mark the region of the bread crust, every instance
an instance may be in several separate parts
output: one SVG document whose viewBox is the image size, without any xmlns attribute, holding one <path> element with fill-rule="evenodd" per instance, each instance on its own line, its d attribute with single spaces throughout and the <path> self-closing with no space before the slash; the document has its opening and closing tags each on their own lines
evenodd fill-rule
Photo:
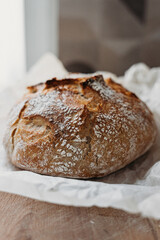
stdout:
<svg viewBox="0 0 160 240">
<path fill-rule="evenodd" d="M 58 80 L 55 78 L 34 86 L 28 87 L 28 91 L 20 102 L 14 106 L 9 115 L 9 120 L 8 125 L 4 139 L 4 144 L 9 158 L 12 163 L 19 168 L 47 175 L 86 179 L 96 177 L 101 177 L 113 172 L 125 166 L 146 152 L 154 143 L 156 136 L 156 128 L 152 113 L 145 104 L 132 93 L 110 79 L 105 79 L 100 75 L 94 77 Z"/>
</svg>

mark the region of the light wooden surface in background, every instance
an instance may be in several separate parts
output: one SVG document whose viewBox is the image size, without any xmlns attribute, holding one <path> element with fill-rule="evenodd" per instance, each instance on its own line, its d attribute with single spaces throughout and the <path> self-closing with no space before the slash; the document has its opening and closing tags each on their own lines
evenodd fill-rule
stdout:
<svg viewBox="0 0 160 240">
<path fill-rule="evenodd" d="M 90 208 L 70 207 L 63 206 L 46 203 L 6 193 L 0 192 L 0 240 L 126 240 L 156 240 L 160 239 L 160 221 L 156 221 L 152 219 L 143 218 L 137 215 L 128 214 L 122 211 L 109 208 L 107 209 L 94 207 Z"/>
</svg>

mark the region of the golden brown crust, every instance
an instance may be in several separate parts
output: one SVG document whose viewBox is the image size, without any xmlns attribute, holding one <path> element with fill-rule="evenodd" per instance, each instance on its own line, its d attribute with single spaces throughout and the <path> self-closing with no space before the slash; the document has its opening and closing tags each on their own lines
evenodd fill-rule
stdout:
<svg viewBox="0 0 160 240">
<path fill-rule="evenodd" d="M 10 114 L 10 119 L 4 140 L 5 146 L 11 161 L 14 165 L 20 168 L 48 175 L 78 178 L 85 178 L 100 177 L 115 171 L 123 167 L 143 154 L 150 148 L 154 141 L 156 136 L 156 128 L 152 114 L 144 103 L 138 99 L 135 95 L 110 79 L 104 80 L 102 75 L 86 78 L 56 80 L 55 78 L 34 86 L 28 87 L 28 91 L 21 102 L 14 107 Z"/>
</svg>

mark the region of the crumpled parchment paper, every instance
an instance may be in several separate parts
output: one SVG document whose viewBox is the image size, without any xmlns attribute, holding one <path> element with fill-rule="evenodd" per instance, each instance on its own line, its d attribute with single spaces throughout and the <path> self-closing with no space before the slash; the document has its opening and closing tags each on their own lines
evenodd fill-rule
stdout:
<svg viewBox="0 0 160 240">
<path fill-rule="evenodd" d="M 8 112 L 12 106 L 23 93 L 26 85 L 37 83 L 56 76 L 60 78 L 67 76 L 67 72 L 60 61 L 54 55 L 47 54 L 39 60 L 39 61 L 22 80 L 12 84 L 5 89 L 0 91 L 0 191 L 8 192 L 17 194 L 39 200 L 53 203 L 74 206 L 88 206 L 111 207 L 121 209 L 133 213 L 140 213 L 144 216 L 152 217 L 160 219 L 160 68 L 155 68 L 149 69 L 146 65 L 141 63 L 134 65 L 127 71 L 123 77 L 117 77 L 113 74 L 106 72 L 100 72 L 106 77 L 110 76 L 116 81 L 120 83 L 133 92 L 148 105 L 154 114 L 158 129 L 158 135 L 157 140 L 153 147 L 144 155 L 126 167 L 110 175 L 100 179 L 86 180 L 78 180 L 55 177 L 45 176 L 27 171 L 20 170 L 14 167 L 7 161 L 2 143 L 5 127 Z"/>
</svg>

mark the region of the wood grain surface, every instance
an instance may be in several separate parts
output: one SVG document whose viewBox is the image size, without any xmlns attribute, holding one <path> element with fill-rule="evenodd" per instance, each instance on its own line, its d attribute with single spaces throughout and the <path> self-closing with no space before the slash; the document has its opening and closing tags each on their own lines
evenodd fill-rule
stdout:
<svg viewBox="0 0 160 240">
<path fill-rule="evenodd" d="M 62 206 L 38 201 L 6 193 L 0 192 L 0 240 L 126 240 L 156 240 L 160 239 L 160 221 L 156 221 L 152 219 L 142 218 L 141 216 L 129 214 L 122 211 L 109 208 L 107 209 L 94 207 L 90 208 L 70 207 Z"/>
</svg>

